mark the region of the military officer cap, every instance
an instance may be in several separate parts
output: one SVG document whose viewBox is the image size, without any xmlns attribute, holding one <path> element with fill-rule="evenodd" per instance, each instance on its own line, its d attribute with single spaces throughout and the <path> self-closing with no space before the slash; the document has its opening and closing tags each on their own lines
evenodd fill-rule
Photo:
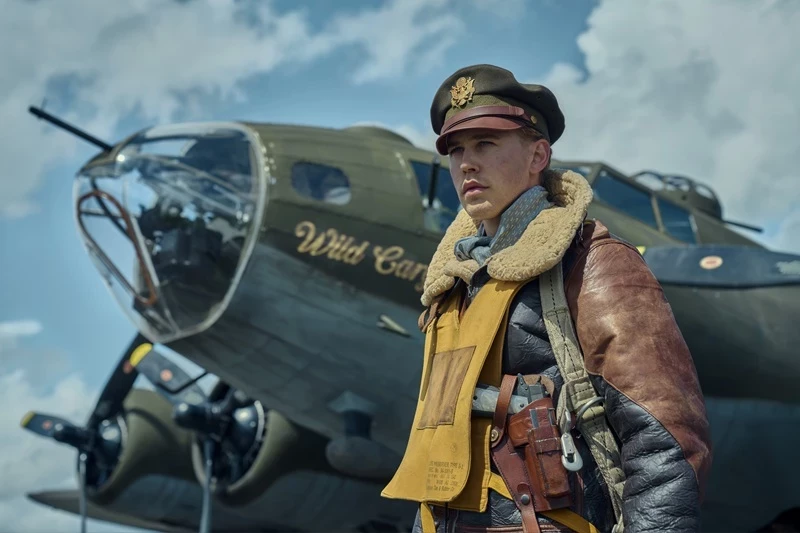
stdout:
<svg viewBox="0 0 800 533">
<path fill-rule="evenodd" d="M 552 144 L 563 134 L 565 122 L 556 98 L 549 89 L 541 85 L 519 83 L 510 71 L 493 65 L 481 64 L 465 67 L 455 72 L 444 81 L 435 94 L 430 112 L 433 129 L 438 136 L 435 147 L 442 156 L 447 154 L 447 135 L 454 132 L 469 129 L 483 128 L 501 130 L 510 130 L 528 126 L 539 132 Z"/>
</svg>

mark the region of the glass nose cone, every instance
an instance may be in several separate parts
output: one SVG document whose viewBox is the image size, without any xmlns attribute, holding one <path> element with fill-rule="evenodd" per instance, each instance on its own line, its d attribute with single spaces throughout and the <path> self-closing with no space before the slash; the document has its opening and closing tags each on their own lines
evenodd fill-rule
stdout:
<svg viewBox="0 0 800 533">
<path fill-rule="evenodd" d="M 168 126 L 152 128 L 133 137 L 110 158 L 98 158 L 87 164 L 78 174 L 75 185 L 76 215 L 81 236 L 94 262 L 114 296 L 141 332 L 153 342 L 168 342 L 206 329 L 221 315 L 235 290 L 257 236 L 265 194 L 265 179 L 256 138 L 243 126 L 227 124 Z"/>
</svg>

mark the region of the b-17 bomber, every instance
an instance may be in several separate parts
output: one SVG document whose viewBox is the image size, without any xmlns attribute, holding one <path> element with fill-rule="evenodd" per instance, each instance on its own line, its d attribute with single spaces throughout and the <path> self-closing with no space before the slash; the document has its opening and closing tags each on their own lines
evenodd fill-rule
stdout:
<svg viewBox="0 0 800 533">
<path fill-rule="evenodd" d="M 139 333 L 119 359 L 86 425 L 79 425 L 48 414 L 28 413 L 22 427 L 77 449 L 78 490 L 30 493 L 33 500 L 88 517 L 160 531 L 409 531 L 415 517 L 415 505 L 379 496 L 402 458 L 417 399 L 424 339 L 417 323 L 429 260 L 460 207 L 446 160 L 391 131 L 369 125 L 336 129 L 239 121 L 159 125 L 139 131 L 114 145 L 107 144 L 39 109 L 32 113 L 95 144 L 101 150 L 76 172 L 73 206 L 79 234 L 100 275 Z M 561 161 L 551 166 L 581 173 L 595 193 L 588 216 L 602 221 L 612 233 L 636 246 L 661 284 L 694 359 L 706 401 L 714 445 L 714 461 L 703 508 L 704 531 L 756 531 L 776 521 L 800 527 L 800 492 L 794 489 L 800 468 L 792 459 L 800 438 L 800 363 L 796 348 L 800 343 L 800 256 L 768 250 L 732 227 L 759 231 L 744 223 L 725 220 L 716 192 L 694 179 L 647 170 L 629 177 L 603 162 Z M 207 395 L 177 361 L 163 356 L 160 345 L 169 348 L 220 380 Z M 140 374 L 155 390 L 132 387 Z"/>
</svg>

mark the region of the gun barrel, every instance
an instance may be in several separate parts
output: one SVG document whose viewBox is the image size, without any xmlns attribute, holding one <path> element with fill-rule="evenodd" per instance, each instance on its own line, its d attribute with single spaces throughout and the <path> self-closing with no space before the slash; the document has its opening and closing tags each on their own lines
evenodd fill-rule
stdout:
<svg viewBox="0 0 800 533">
<path fill-rule="evenodd" d="M 105 152 L 111 151 L 113 146 L 63 121 L 41 109 L 31 106 L 28 109 L 32 114 L 53 124 L 101 148 Z"/>
</svg>

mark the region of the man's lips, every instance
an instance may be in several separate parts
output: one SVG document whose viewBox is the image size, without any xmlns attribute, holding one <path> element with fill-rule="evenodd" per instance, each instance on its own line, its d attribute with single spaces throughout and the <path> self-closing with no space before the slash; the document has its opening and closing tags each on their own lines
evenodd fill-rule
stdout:
<svg viewBox="0 0 800 533">
<path fill-rule="evenodd" d="M 462 190 L 464 194 L 465 194 L 473 190 L 482 190 L 487 188 L 483 186 L 476 182 L 467 182 L 462 186 Z"/>
</svg>

